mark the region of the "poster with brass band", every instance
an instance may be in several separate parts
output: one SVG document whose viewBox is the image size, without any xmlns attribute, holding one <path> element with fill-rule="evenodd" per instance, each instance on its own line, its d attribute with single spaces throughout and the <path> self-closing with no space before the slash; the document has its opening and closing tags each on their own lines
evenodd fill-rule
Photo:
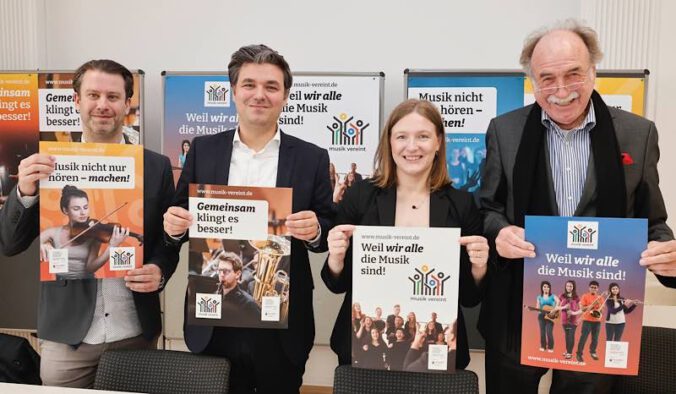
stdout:
<svg viewBox="0 0 676 394">
<path fill-rule="evenodd" d="M 198 325 L 265 328 L 287 328 L 291 283 L 290 257 L 291 249 L 291 240 L 287 233 L 285 218 L 291 213 L 292 201 L 292 188 L 273 188 L 191 184 L 189 191 L 189 210 L 193 216 L 193 223 L 189 230 L 188 324 Z"/>
</svg>

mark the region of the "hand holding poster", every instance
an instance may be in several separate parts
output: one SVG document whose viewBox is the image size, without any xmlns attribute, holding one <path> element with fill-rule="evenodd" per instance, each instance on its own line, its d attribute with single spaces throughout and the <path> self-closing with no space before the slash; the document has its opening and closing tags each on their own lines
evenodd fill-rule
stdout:
<svg viewBox="0 0 676 394">
<path fill-rule="evenodd" d="M 55 170 L 49 177 L 40 182 L 40 242 L 41 280 L 100 278 L 123 277 L 128 270 L 140 267 L 143 261 L 143 146 L 111 144 L 40 142 L 40 153 L 55 157 Z"/>
<path fill-rule="evenodd" d="M 537 257 L 524 260 L 524 277 L 521 364 L 548 368 L 610 374 L 637 375 L 638 369 L 643 312 L 642 304 L 645 282 L 645 269 L 638 264 L 641 253 L 647 245 L 647 219 L 618 219 L 581 217 L 527 216 L 525 223 L 526 239 L 535 245 Z"/>
<path fill-rule="evenodd" d="M 190 248 L 188 298 L 188 323 L 196 325 L 247 327 L 287 328 L 290 289 L 290 265 L 291 239 L 286 234 L 285 218 L 291 213 L 292 188 L 269 188 L 190 184 L 189 193 L 189 209 L 195 220 L 190 229 Z"/>
<path fill-rule="evenodd" d="M 460 228 L 412 228 L 357 226 L 353 235 L 353 308 L 369 311 L 393 307 L 395 313 L 388 316 L 386 324 L 379 325 L 369 317 L 353 322 L 353 366 L 362 368 L 400 370 L 419 372 L 453 372 L 455 368 L 456 331 L 457 321 L 460 249 L 459 242 Z"/>
</svg>

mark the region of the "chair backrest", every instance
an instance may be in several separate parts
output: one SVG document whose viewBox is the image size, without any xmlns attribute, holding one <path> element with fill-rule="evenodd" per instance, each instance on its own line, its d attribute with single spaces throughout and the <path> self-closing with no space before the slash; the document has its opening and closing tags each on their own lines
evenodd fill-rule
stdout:
<svg viewBox="0 0 676 394">
<path fill-rule="evenodd" d="M 117 350 L 105 352 L 101 357 L 94 384 L 94 388 L 100 390 L 131 391 L 149 393 L 198 393 L 203 394 L 210 393 L 219 394 L 228 392 L 230 364 L 227 359 L 200 355 L 184 352 L 160 350 Z"/>
<path fill-rule="evenodd" d="M 7 383 L 14 383 L 38 385 L 42 384 L 40 377 L 40 357 L 35 351 L 26 338 L 0 333 L 0 382 Z"/>
<path fill-rule="evenodd" d="M 676 393 L 676 372 L 673 368 L 676 364 L 676 329 L 643 326 L 638 376 L 618 376 L 614 383 L 613 393 L 627 394 L 632 393 Z"/>
<path fill-rule="evenodd" d="M 473 371 L 459 370 L 452 374 L 444 373 L 420 373 L 396 371 L 374 370 L 359 368 L 354 368 L 348 365 L 343 365 L 336 368 L 334 376 L 334 394 L 387 393 L 397 394 L 406 393 L 442 394 L 451 393 L 479 393 L 478 378 Z"/>
</svg>

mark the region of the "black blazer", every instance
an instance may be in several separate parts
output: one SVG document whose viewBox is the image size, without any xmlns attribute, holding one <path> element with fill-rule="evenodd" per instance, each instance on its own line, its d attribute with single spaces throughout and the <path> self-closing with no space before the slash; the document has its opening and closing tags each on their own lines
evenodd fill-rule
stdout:
<svg viewBox="0 0 676 394">
<path fill-rule="evenodd" d="M 343 199 L 337 209 L 336 224 L 347 224 L 385 226 L 394 226 L 396 209 L 396 187 L 384 189 L 376 187 L 369 179 L 357 183 L 347 190 Z M 471 194 L 453 189 L 450 185 L 430 195 L 430 227 L 460 227 L 462 235 L 482 235 L 482 219 Z M 340 365 L 351 363 L 351 338 L 352 270 L 352 244 L 346 254 L 344 269 L 339 277 L 335 277 L 330 273 L 327 259 L 321 273 L 321 277 L 329 289 L 335 293 L 347 293 L 337 317 L 331 337 L 331 347 L 338 356 Z M 461 247 L 459 289 L 459 300 L 461 305 L 468 307 L 476 306 L 481 300 L 483 291 L 482 286 L 477 286 L 471 274 L 471 265 L 466 249 Z M 456 369 L 464 369 L 469 364 L 469 355 L 467 339 L 462 312 L 458 309 Z"/>
<path fill-rule="evenodd" d="M 56 342 L 72 345 L 80 344 L 90 327 L 96 304 L 97 283 L 95 279 L 83 279 L 79 280 L 59 280 L 41 283 L 38 311 L 38 337 Z M 174 273 L 178 260 L 178 248 L 171 246 L 166 246 L 163 240 L 163 214 L 169 206 L 174 190 L 174 186 L 169 158 L 144 148 L 144 262 L 159 265 L 166 280 Z M 10 193 L 5 205 L 0 211 L 0 249 L 4 255 L 15 255 L 27 249 L 39 233 L 39 204 L 35 204 L 27 209 L 18 201 L 16 186 Z M 145 293 L 133 292 L 134 301 L 145 338 L 149 340 L 157 336 L 162 329 L 159 292 Z M 39 256 L 30 257 L 37 262 Z"/>
<path fill-rule="evenodd" d="M 295 364 L 301 366 L 305 364 L 314 341 L 314 321 L 312 301 L 313 282 L 307 249 L 317 252 L 327 251 L 326 236 L 333 223 L 332 189 L 329 178 L 329 158 L 326 150 L 282 132 L 281 137 L 276 187 L 293 187 L 292 212 L 311 210 L 315 212 L 320 223 L 322 236 L 319 247 L 313 249 L 303 242 L 293 238 L 291 244 L 291 278 L 289 320 L 289 328 L 285 330 L 277 330 L 285 353 Z M 190 183 L 227 185 L 235 130 L 230 130 L 222 133 L 194 138 L 178 183 L 173 205 L 188 208 L 188 188 Z M 195 326 L 187 324 L 187 302 L 185 304 L 184 335 L 186 343 L 190 350 L 197 353 L 203 352 L 209 343 L 213 333 L 213 326 Z M 239 328 L 222 328 L 226 334 L 232 333 L 236 337 Z M 189 239 L 187 234 L 181 241 Z"/>
</svg>

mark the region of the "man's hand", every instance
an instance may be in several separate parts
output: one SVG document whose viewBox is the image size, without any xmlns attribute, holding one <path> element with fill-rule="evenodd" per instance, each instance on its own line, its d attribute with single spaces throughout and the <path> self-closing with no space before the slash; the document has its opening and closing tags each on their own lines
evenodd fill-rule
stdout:
<svg viewBox="0 0 676 394">
<path fill-rule="evenodd" d="M 671 240 L 669 241 L 653 241 L 649 242 L 646 250 L 642 252 L 639 263 L 655 274 L 663 276 L 676 277 L 676 240 Z"/>
<path fill-rule="evenodd" d="M 193 218 L 189 211 L 181 207 L 175 206 L 171 206 L 164 214 L 164 219 L 163 223 L 164 231 L 168 234 L 175 237 L 182 236 L 189 228 L 192 224 Z"/>
<path fill-rule="evenodd" d="M 22 196 L 36 196 L 38 189 L 38 184 L 39 180 L 47 178 L 54 170 L 55 159 L 54 156 L 36 153 L 20 161 L 18 169 L 18 186 L 19 191 Z"/>
<path fill-rule="evenodd" d="M 513 225 L 509 225 L 500 230 L 496 239 L 496 249 L 499 255 L 505 258 L 514 259 L 528 257 L 532 258 L 535 257 L 535 246 L 525 240 L 525 229 Z"/>
<path fill-rule="evenodd" d="M 307 210 L 291 214 L 286 217 L 285 224 L 291 236 L 300 240 L 307 241 L 311 241 L 317 237 L 319 229 L 319 223 L 316 215 L 313 211 Z"/>
<path fill-rule="evenodd" d="M 141 292 L 153 292 L 158 290 L 162 276 L 161 268 L 154 264 L 145 264 L 140 268 L 134 269 L 127 272 L 124 278 L 126 286 L 132 291 Z"/>
</svg>

